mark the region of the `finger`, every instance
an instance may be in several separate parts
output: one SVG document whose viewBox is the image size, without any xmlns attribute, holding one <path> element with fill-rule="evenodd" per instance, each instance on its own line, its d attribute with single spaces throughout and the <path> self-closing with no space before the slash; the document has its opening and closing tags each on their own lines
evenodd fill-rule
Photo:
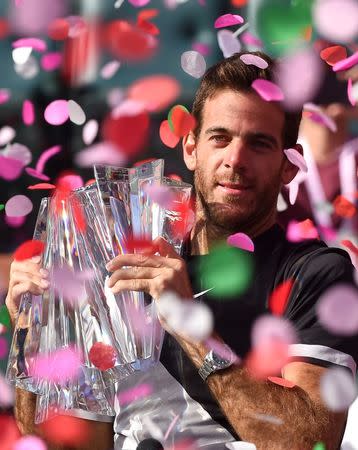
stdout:
<svg viewBox="0 0 358 450">
<path fill-rule="evenodd" d="M 41 267 L 40 262 L 36 263 L 31 260 L 26 260 L 22 261 L 13 261 L 11 265 L 10 272 L 11 273 L 15 271 L 20 271 L 30 273 L 37 273 L 39 272 Z"/>
<path fill-rule="evenodd" d="M 42 295 L 45 291 L 45 289 L 30 281 L 26 281 L 28 282 L 23 282 L 15 285 L 12 290 L 12 299 L 13 301 L 16 305 L 18 307 L 22 295 L 28 292 L 33 295 Z"/>
<path fill-rule="evenodd" d="M 116 294 L 123 291 L 142 291 L 151 294 L 151 287 L 148 279 L 133 279 L 131 280 L 118 280 L 115 284 L 111 289 L 114 294 Z"/>
<path fill-rule="evenodd" d="M 176 268 L 178 264 L 177 259 L 171 258 L 167 258 L 162 256 L 154 255 L 132 254 L 128 254 L 124 255 L 119 255 L 116 257 L 106 265 L 107 270 L 112 271 L 119 269 L 122 267 L 127 266 L 152 267 L 153 268 L 167 267 Z"/>
<path fill-rule="evenodd" d="M 160 255 L 165 257 L 169 257 L 177 259 L 180 258 L 180 257 L 173 246 L 166 241 L 167 240 L 162 237 L 157 237 L 153 242 L 158 246 L 158 250 Z"/>
<path fill-rule="evenodd" d="M 153 268 L 132 267 L 128 267 L 130 268 L 120 269 L 116 270 L 111 276 L 108 281 L 108 285 L 110 288 L 115 285 L 115 283 L 119 280 L 142 279 L 152 279 L 160 275 L 164 268 L 157 269 Z"/>
<path fill-rule="evenodd" d="M 38 274 L 33 274 L 15 271 L 12 275 L 11 278 L 12 286 L 14 286 L 17 284 L 22 283 L 31 282 L 45 289 L 49 288 L 49 282 Z"/>
</svg>

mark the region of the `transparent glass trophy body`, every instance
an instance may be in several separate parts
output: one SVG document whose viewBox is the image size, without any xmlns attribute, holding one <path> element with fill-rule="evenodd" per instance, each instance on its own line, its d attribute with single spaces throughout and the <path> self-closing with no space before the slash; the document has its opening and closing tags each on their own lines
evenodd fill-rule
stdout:
<svg viewBox="0 0 358 450">
<path fill-rule="evenodd" d="M 34 358 L 39 352 L 41 345 L 42 323 L 42 296 L 36 296 L 26 292 L 22 297 L 20 303 L 8 359 L 6 377 L 8 381 L 18 387 L 34 393 L 39 392 L 39 380 L 31 376 L 30 372 L 30 368 Z M 49 198 L 43 198 L 41 202 L 33 235 L 33 239 L 46 243 L 46 235 L 48 207 Z M 42 255 L 42 265 L 46 259 L 46 255 Z"/>
</svg>

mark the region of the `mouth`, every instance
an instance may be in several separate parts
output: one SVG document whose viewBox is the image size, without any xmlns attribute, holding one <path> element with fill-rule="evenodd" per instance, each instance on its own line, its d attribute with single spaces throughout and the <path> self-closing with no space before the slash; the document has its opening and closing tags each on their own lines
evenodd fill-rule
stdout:
<svg viewBox="0 0 358 450">
<path fill-rule="evenodd" d="M 221 191 L 226 193 L 227 194 L 235 195 L 239 195 L 251 189 L 252 189 L 252 187 L 244 184 L 227 182 L 222 182 L 224 183 L 218 183 L 218 186 Z"/>
</svg>

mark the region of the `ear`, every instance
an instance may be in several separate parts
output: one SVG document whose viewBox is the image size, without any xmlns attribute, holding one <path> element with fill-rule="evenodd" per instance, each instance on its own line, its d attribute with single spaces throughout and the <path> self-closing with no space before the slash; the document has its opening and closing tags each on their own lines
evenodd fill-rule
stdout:
<svg viewBox="0 0 358 450">
<path fill-rule="evenodd" d="M 191 131 L 190 133 L 186 135 L 183 139 L 182 143 L 183 151 L 183 155 L 184 161 L 187 167 L 190 171 L 194 171 L 196 168 L 196 142 L 194 134 Z"/>
<path fill-rule="evenodd" d="M 284 156 L 285 160 L 284 163 L 284 167 L 281 178 L 283 184 L 286 185 L 288 184 L 294 179 L 298 172 L 299 168 L 295 165 L 290 162 L 287 158 L 285 154 Z M 296 150 L 303 156 L 303 149 L 302 145 L 298 144 L 291 148 L 293 148 Z"/>
</svg>

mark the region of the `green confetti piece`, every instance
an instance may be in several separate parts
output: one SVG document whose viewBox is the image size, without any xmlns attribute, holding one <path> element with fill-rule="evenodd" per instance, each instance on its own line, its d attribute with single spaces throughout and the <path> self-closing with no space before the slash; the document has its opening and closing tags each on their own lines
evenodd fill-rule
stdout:
<svg viewBox="0 0 358 450">
<path fill-rule="evenodd" d="M 258 36 L 263 40 L 266 51 L 275 56 L 281 56 L 291 50 L 303 45 L 303 35 L 308 26 L 312 26 L 312 0 L 260 0 L 258 4 L 255 17 Z"/>
<path fill-rule="evenodd" d="M 188 109 L 185 106 L 181 105 L 175 105 L 175 106 L 171 108 L 168 114 L 168 120 L 169 126 L 171 131 L 174 132 L 174 126 L 172 117 L 174 109 L 179 107 L 183 110 L 188 113 L 190 113 Z"/>
<path fill-rule="evenodd" d="M 9 313 L 7 308 L 6 305 L 2 305 L 0 308 L 0 323 L 9 328 L 11 327 L 11 322 Z"/>
<path fill-rule="evenodd" d="M 313 448 L 313 450 L 325 450 L 326 448 L 324 443 L 322 442 L 317 442 Z"/>
<path fill-rule="evenodd" d="M 5 205 L 4 204 L 0 204 L 0 211 L 2 211 L 5 207 Z"/>
<path fill-rule="evenodd" d="M 198 275 L 201 279 L 204 290 L 215 287 L 207 294 L 214 298 L 218 297 L 223 298 L 241 294 L 249 287 L 252 280 L 253 272 L 253 262 L 251 254 L 243 250 L 228 245 L 224 243 L 217 246 L 207 255 L 203 259 L 197 269 Z"/>
</svg>

